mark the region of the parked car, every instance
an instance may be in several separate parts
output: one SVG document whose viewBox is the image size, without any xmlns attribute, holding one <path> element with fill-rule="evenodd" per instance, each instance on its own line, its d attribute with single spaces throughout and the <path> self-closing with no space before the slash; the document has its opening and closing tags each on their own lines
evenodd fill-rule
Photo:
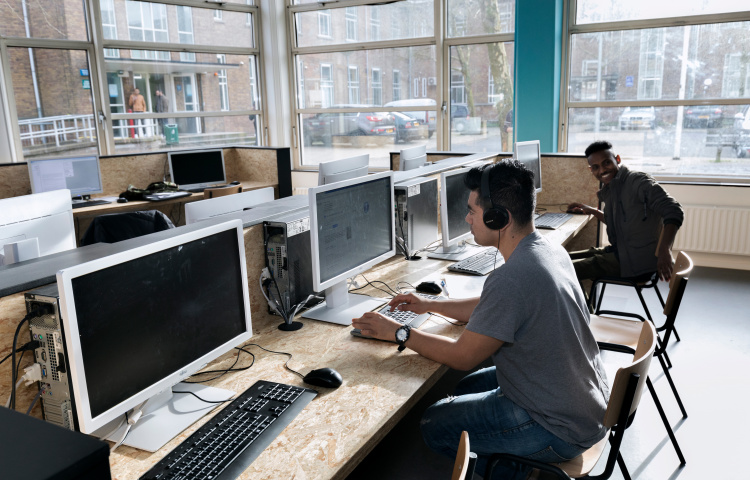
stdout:
<svg viewBox="0 0 750 480">
<path fill-rule="evenodd" d="M 412 117 L 419 121 L 423 125 L 427 125 L 428 133 L 428 137 L 432 136 L 436 128 L 436 110 L 426 110 L 422 111 L 403 111 L 402 113 Z M 422 98 L 420 99 L 413 99 L 397 100 L 385 103 L 384 107 L 388 107 L 392 111 L 397 109 L 400 107 L 410 107 L 425 106 L 436 107 L 436 100 L 428 98 Z"/>
<path fill-rule="evenodd" d="M 721 126 L 723 115 L 721 106 L 701 105 L 689 106 L 684 108 L 684 119 L 683 123 L 685 128 L 713 128 Z"/>
<path fill-rule="evenodd" d="M 654 129 L 656 124 L 655 117 L 655 111 L 654 107 L 626 107 L 625 109 L 619 118 L 619 127 L 621 130 L 630 129 L 647 128 Z"/>
<path fill-rule="evenodd" d="M 429 136 L 427 125 L 424 124 L 418 120 L 402 112 L 390 112 L 389 115 L 393 116 L 396 129 L 395 138 L 395 142 L 403 141 L 404 142 L 426 138 Z"/>
<path fill-rule="evenodd" d="M 351 111 L 349 112 L 323 112 L 303 119 L 303 137 L 306 145 L 310 146 L 314 142 L 320 141 L 327 145 L 331 144 L 333 136 L 366 135 L 395 135 L 396 128 L 393 116 L 386 112 L 363 112 Z M 333 108 L 369 108 L 369 105 L 334 105 Z"/>
<path fill-rule="evenodd" d="M 451 129 L 460 132 L 464 131 L 466 127 L 466 123 L 469 118 L 469 112 L 468 105 L 464 103 L 451 103 Z"/>
<path fill-rule="evenodd" d="M 734 116 L 734 135 L 735 133 L 734 148 L 735 154 L 740 158 L 744 158 L 750 156 L 750 105 L 745 105 L 742 110 Z"/>
</svg>

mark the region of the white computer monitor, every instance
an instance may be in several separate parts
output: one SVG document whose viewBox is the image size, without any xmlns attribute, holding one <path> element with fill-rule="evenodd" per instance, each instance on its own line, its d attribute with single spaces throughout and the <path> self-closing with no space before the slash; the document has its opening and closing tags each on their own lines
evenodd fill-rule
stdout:
<svg viewBox="0 0 750 480">
<path fill-rule="evenodd" d="M 178 185 L 180 189 L 190 191 L 201 191 L 205 188 L 226 183 L 226 177 L 222 149 L 214 150 L 188 151 L 177 151 L 168 153 L 168 160 L 171 180 Z"/>
<path fill-rule="evenodd" d="M 76 248 L 76 241 L 70 190 L 63 189 L 48 192 L 9 198 L 0 200 L 0 254 L 3 254 L 4 246 L 32 239 L 36 239 L 40 256 L 48 255 Z M 3 258 L 2 264 L 7 260 Z"/>
<path fill-rule="evenodd" d="M 84 197 L 103 192 L 99 160 L 98 155 L 78 155 L 80 156 L 61 157 L 41 159 L 28 159 L 28 166 L 32 193 L 41 193 L 64 189 L 69 190 L 72 197 Z"/>
<path fill-rule="evenodd" d="M 436 250 L 435 254 L 455 255 L 466 251 L 461 242 L 472 238 L 470 226 L 465 220 L 467 212 L 470 190 L 465 186 L 464 179 L 469 169 L 461 168 L 456 170 L 441 173 L 440 180 L 440 209 L 442 240 L 442 247 Z M 459 260 L 459 257 L 446 257 L 450 259 Z"/>
<path fill-rule="evenodd" d="M 319 164 L 319 168 L 318 185 L 326 185 L 333 183 L 368 175 L 369 161 L 369 154 L 364 154 L 342 159 L 325 162 Z"/>
<path fill-rule="evenodd" d="M 269 202 L 274 200 L 274 189 L 270 187 L 248 191 L 236 194 L 228 195 L 185 204 L 185 216 L 186 224 L 191 224 L 200 221 L 226 214 L 240 212 L 259 204 Z"/>
<path fill-rule="evenodd" d="M 403 149 L 400 151 L 399 164 L 399 171 L 405 171 L 410 170 L 427 165 L 426 145 L 422 145 L 420 146 L 412 147 L 407 149 Z"/>
<path fill-rule="evenodd" d="M 520 162 L 534 173 L 534 179 L 535 189 L 537 193 L 542 192 L 541 164 L 540 145 L 539 140 L 535 140 L 533 141 L 516 142 L 515 145 L 513 158 Z"/>
<path fill-rule="evenodd" d="M 389 171 L 332 184 L 312 188 L 308 191 L 310 207 L 310 228 L 313 288 L 318 292 L 325 291 L 325 303 L 305 312 L 304 317 L 345 325 L 351 324 L 351 320 L 382 304 L 386 301 L 362 295 L 348 294 L 346 280 L 395 255 L 394 214 L 394 194 L 393 173 Z"/>
<path fill-rule="evenodd" d="M 237 219 L 197 229 L 184 227 L 185 233 L 175 232 L 175 236 L 61 270 L 57 275 L 70 382 L 78 428 L 81 432 L 101 436 L 109 434 L 126 415 L 132 420 L 142 414 L 125 438 L 124 444 L 154 452 L 217 405 L 201 402 L 190 395 L 173 393 L 172 386 L 179 385 L 173 390 L 190 391 L 207 400 L 218 401 L 229 399 L 234 392 L 192 383 L 180 383 L 210 362 L 251 338 L 252 334 L 242 222 Z"/>
</svg>

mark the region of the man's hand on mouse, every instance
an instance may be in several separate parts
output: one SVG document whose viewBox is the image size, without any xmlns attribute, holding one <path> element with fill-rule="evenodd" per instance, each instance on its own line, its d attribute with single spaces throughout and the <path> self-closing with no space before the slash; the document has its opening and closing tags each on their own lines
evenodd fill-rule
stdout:
<svg viewBox="0 0 750 480">
<path fill-rule="evenodd" d="M 402 324 L 394 320 L 384 316 L 376 312 L 366 312 L 363 316 L 352 320 L 352 326 L 360 330 L 362 334 L 371 337 L 382 340 L 394 341 L 396 330 L 402 326 Z"/>
</svg>

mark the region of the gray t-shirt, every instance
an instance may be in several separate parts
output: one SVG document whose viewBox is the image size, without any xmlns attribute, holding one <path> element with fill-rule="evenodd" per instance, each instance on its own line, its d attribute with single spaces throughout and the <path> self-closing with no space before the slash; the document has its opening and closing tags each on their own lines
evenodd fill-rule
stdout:
<svg viewBox="0 0 750 480">
<path fill-rule="evenodd" d="M 496 367 L 498 384 L 509 399 L 527 411 L 532 418 L 553 434 L 569 443 L 588 448 L 604 437 L 606 430 L 602 423 L 609 396 L 609 391 L 597 344 L 589 327 L 590 316 L 569 256 L 561 246 L 551 244 L 535 231 L 523 239 L 505 263 L 487 278 L 478 304 L 470 318 L 467 329 L 506 342 L 491 356 Z"/>
</svg>

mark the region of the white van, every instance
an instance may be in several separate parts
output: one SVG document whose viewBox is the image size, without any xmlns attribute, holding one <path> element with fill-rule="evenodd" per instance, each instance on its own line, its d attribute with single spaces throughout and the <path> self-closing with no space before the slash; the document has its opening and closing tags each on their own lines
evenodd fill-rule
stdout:
<svg viewBox="0 0 750 480">
<path fill-rule="evenodd" d="M 409 99 L 392 101 L 384 104 L 384 107 L 388 107 L 390 111 L 401 111 L 399 107 L 407 107 L 428 106 L 432 107 L 436 106 L 436 102 L 434 99 L 424 98 L 419 99 Z M 436 110 L 430 110 L 428 111 L 403 111 L 403 113 L 427 124 L 428 128 L 428 138 L 432 136 L 436 128 Z"/>
</svg>

